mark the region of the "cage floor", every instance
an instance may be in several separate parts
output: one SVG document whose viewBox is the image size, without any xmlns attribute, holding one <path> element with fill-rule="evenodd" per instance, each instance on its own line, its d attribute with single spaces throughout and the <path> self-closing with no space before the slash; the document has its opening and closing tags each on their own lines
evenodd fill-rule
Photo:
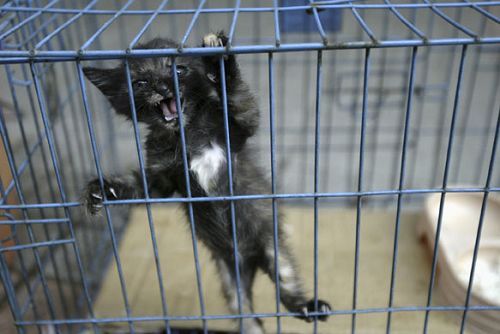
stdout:
<svg viewBox="0 0 500 334">
<path fill-rule="evenodd" d="M 172 205 L 153 206 L 153 214 L 168 306 L 168 314 L 173 315 L 200 315 L 200 309 L 196 284 L 192 245 L 189 229 L 181 209 Z M 352 310 L 356 210 L 334 209 L 321 207 L 319 214 L 319 294 L 321 298 L 330 301 L 336 310 Z M 387 307 L 389 292 L 395 218 L 395 211 L 379 210 L 364 210 L 361 217 L 359 271 L 357 309 Z M 162 311 L 158 283 L 146 210 L 140 207 L 133 209 L 130 223 L 120 245 L 120 255 L 130 303 L 133 316 L 161 315 Z M 419 217 L 417 213 L 402 214 L 394 302 L 394 307 L 415 306 L 425 306 L 430 272 L 430 257 L 415 231 Z M 283 207 L 287 228 L 307 291 L 312 295 L 313 287 L 313 209 L 304 207 Z M 115 262 L 107 270 L 101 291 L 95 302 L 95 314 L 100 317 L 126 316 Z M 221 293 L 218 276 L 207 250 L 200 244 L 200 256 L 206 313 L 212 315 L 228 314 Z M 261 273 L 257 278 L 254 289 L 255 313 L 276 313 L 274 285 Z M 391 330 L 395 333 L 414 333 L 423 331 L 424 312 L 411 312 L 393 312 Z M 355 330 L 359 333 L 385 333 L 387 317 L 385 312 L 357 314 Z M 431 312 L 429 323 L 429 333 L 449 333 L 458 331 L 459 323 L 451 312 Z M 318 333 L 351 333 L 351 315 L 334 315 L 325 323 L 319 323 Z M 313 325 L 293 318 L 281 318 L 282 332 L 287 333 L 311 333 Z M 235 330 L 235 324 L 228 320 L 209 320 L 208 325 L 211 330 Z M 181 328 L 201 328 L 201 321 L 172 321 L 171 325 Z M 165 323 L 151 322 L 136 322 L 136 327 L 149 330 L 162 327 Z M 276 318 L 265 318 L 264 322 L 267 333 L 276 333 Z M 437 289 L 434 294 L 434 305 L 443 305 L 444 301 Z"/>
</svg>

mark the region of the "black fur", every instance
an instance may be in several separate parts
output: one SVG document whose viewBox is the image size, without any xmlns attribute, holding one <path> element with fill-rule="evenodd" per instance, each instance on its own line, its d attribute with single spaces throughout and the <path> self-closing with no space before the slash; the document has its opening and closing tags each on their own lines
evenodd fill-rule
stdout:
<svg viewBox="0 0 500 334">
<path fill-rule="evenodd" d="M 150 196 L 168 197 L 176 192 L 183 196 L 187 195 L 178 123 L 178 118 L 167 123 L 158 104 L 159 99 L 168 104 L 174 93 L 174 85 L 170 63 L 171 59 L 165 58 L 129 59 L 138 120 L 148 125 L 150 131 L 146 141 L 147 165 L 146 172 Z M 216 146 L 222 148 L 226 158 L 226 152 L 219 57 L 180 57 L 175 60 L 179 71 L 179 85 L 182 102 L 188 158 L 190 162 L 209 148 Z M 240 195 L 269 193 L 270 186 L 262 170 L 256 163 L 256 157 L 246 145 L 248 138 L 254 135 L 258 126 L 259 112 L 256 102 L 242 79 L 235 57 L 231 55 L 224 58 L 228 106 L 234 193 Z M 243 295 L 243 312 L 252 312 L 252 286 L 257 269 L 262 269 L 271 279 L 275 280 L 274 265 L 272 208 L 270 200 L 234 201 L 236 216 L 236 228 Z M 232 310 L 237 311 L 234 302 L 236 294 L 230 203 L 226 201 L 193 203 L 197 237 L 209 248 L 222 276 L 224 294 Z M 315 311 L 314 302 L 306 297 L 283 231 L 279 227 L 281 301 L 289 311 L 298 313 L 308 322 L 314 318 L 309 314 Z M 124 67 L 120 66 L 112 69 L 83 68 L 88 79 L 105 94 L 117 112 L 131 119 L 131 111 Z M 104 191 L 102 195 L 98 180 L 89 181 L 85 197 L 88 211 L 94 215 L 101 207 L 104 195 L 107 199 L 144 198 L 144 193 L 140 175 L 136 170 L 133 177 L 128 180 L 121 178 L 106 178 Z M 207 190 L 199 181 L 197 175 L 190 169 L 191 192 L 193 197 L 206 196 L 223 196 L 229 194 L 227 165 L 224 161 Z M 171 40 L 157 38 L 138 47 L 146 49 L 159 48 L 178 48 Z M 206 47 L 225 45 L 227 40 L 223 33 L 206 35 L 202 45 Z M 244 321 L 245 333 L 262 333 L 262 328 L 259 321 L 250 318 Z M 319 299 L 317 312 L 327 313 L 331 306 Z M 316 316 L 320 320 L 326 320 L 327 314 Z"/>
</svg>

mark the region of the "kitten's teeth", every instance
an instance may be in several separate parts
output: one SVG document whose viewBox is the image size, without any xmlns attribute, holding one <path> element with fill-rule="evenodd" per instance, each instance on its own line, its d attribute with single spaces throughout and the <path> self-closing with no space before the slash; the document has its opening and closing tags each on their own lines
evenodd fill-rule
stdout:
<svg viewBox="0 0 500 334">
<path fill-rule="evenodd" d="M 323 306 L 322 304 L 321 311 L 322 312 L 324 313 L 329 312 L 329 308 L 325 303 Z"/>
<path fill-rule="evenodd" d="M 102 196 L 95 193 L 91 193 L 91 196 L 97 199 L 102 200 L 103 198 Z"/>
</svg>

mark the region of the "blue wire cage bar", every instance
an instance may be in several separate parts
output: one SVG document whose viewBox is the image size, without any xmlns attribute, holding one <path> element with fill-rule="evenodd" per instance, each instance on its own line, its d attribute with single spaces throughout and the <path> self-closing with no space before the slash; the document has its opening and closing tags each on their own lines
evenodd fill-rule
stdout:
<svg viewBox="0 0 500 334">
<path fill-rule="evenodd" d="M 0 275 L 3 285 L 2 303 L 9 306 L 18 333 L 44 333 L 49 327 L 57 333 L 103 332 L 108 325 L 121 324 L 131 333 L 139 332 L 142 323 L 162 321 L 166 333 L 177 333 L 171 321 L 199 320 L 201 333 L 210 333 L 210 320 L 231 319 L 239 321 L 238 331 L 243 334 L 242 323 L 244 317 L 276 318 L 273 332 L 282 333 L 282 321 L 299 314 L 286 312 L 280 304 L 280 286 L 275 286 L 275 312 L 248 314 L 243 313 L 236 228 L 235 201 L 272 200 L 276 282 L 279 278 L 278 205 L 303 205 L 313 208 L 314 241 L 312 253 L 313 273 L 313 295 L 317 309 L 319 278 L 319 239 L 318 213 L 324 205 L 352 209 L 356 212 L 351 306 L 327 312 L 332 316 L 350 316 L 350 331 L 355 334 L 360 314 L 386 314 L 384 330 L 390 334 L 395 313 L 421 312 L 423 333 L 429 332 L 430 316 L 435 312 L 461 312 L 459 333 L 465 333 L 470 312 L 500 312 L 500 306 L 471 304 L 471 296 L 488 199 L 500 191 L 500 170 L 497 152 L 500 128 L 500 1 L 392 1 L 388 0 L 262 1 L 138 1 L 6 0 L 0 6 L 0 117 L 2 176 L 0 184 Z M 172 57 L 177 110 L 181 110 L 176 57 L 219 56 L 226 146 L 231 148 L 224 62 L 224 55 L 237 54 L 242 69 L 261 106 L 261 128 L 255 142 L 269 168 L 270 190 L 265 194 L 239 195 L 234 193 L 231 150 L 226 151 L 229 186 L 226 196 L 192 197 L 182 113 L 179 118 L 187 197 L 153 198 L 149 195 L 141 128 L 138 123 L 129 64 L 131 58 Z M 193 209 L 193 202 L 229 201 L 238 295 L 238 314 L 213 314 L 207 313 Z M 474 193 L 483 195 L 473 252 L 465 301 L 456 305 L 436 305 L 434 297 L 443 213 L 447 196 L 454 193 Z M 193 252 L 199 315 L 171 315 L 165 286 L 170 281 L 161 265 L 153 207 L 165 203 L 186 203 Z M 409 306 L 395 306 L 395 291 L 403 212 L 422 208 L 425 195 L 438 194 L 440 198 L 436 235 L 432 252 L 426 302 Z M 134 315 L 120 255 L 120 242 L 125 231 L 131 205 L 145 205 L 162 315 Z M 391 208 L 395 210 L 387 302 L 379 307 L 359 307 L 360 247 L 365 208 Z M 105 173 L 121 171 L 133 164 L 139 167 L 144 199 L 103 200 L 103 215 L 95 222 L 83 212 L 81 194 L 85 183 L 96 174 L 103 189 Z M 121 62 L 125 65 L 133 127 L 125 129 L 109 111 L 110 105 L 85 81 L 82 68 L 94 63 L 104 67 Z M 123 305 L 123 316 L 101 317 L 94 312 L 94 301 L 100 290 L 105 268 L 114 263 Z M 137 44 L 159 34 L 177 40 L 180 47 L 168 49 L 136 49 Z M 225 47 L 204 48 L 199 46 L 204 33 L 224 29 L 230 39 Z M 316 317 L 310 331 L 322 332 Z"/>
</svg>

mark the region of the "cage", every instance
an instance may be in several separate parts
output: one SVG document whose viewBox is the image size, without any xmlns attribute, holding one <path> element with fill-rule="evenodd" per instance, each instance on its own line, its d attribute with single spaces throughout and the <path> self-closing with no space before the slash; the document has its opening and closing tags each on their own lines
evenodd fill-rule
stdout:
<svg viewBox="0 0 500 334">
<path fill-rule="evenodd" d="M 134 1 L 6 0 L 0 7 L 0 63 L 2 68 L 0 101 L 1 163 L 0 273 L 3 285 L 3 317 L 11 316 L 2 332 L 37 333 L 187 333 L 244 332 L 238 319 L 261 318 L 267 333 L 423 332 L 427 333 L 492 332 L 500 321 L 499 212 L 500 171 L 497 152 L 500 117 L 500 42 L 499 1 L 361 0 L 296 1 L 158 0 Z M 124 173 L 138 167 L 146 186 L 144 129 L 135 117 L 131 124 L 115 114 L 106 99 L 84 77 L 82 68 L 89 65 L 106 68 L 135 59 L 207 57 L 221 57 L 236 55 L 244 78 L 256 97 L 260 111 L 260 129 L 251 141 L 271 183 L 267 193 L 218 196 L 105 200 L 101 217 L 89 217 L 82 206 L 83 189 L 91 178 Z M 196 220 L 179 215 L 178 204 L 200 201 L 249 201 L 267 198 L 284 211 L 284 217 L 274 215 L 273 225 L 280 219 L 286 224 L 305 285 L 315 301 L 326 295 L 332 305 L 327 322 L 317 322 L 325 310 L 315 310 L 311 324 L 297 319 L 279 303 L 280 288 L 259 276 L 254 289 L 255 312 L 230 314 L 220 295 L 219 279 L 206 250 L 195 236 Z M 168 37 L 180 43 L 178 48 L 142 50 L 134 47 L 156 36 Z M 224 47 L 200 48 L 204 34 L 224 29 L 230 42 Z M 483 258 L 491 258 L 490 276 L 485 276 Z M 476 298 L 485 285 L 491 293 L 489 299 Z M 188 161 L 183 143 L 184 169 L 189 183 Z M 468 230 L 453 228 L 454 220 L 461 220 Z M 460 275 L 452 267 L 462 263 Z M 472 212 L 464 213 L 472 199 Z M 419 238 L 427 238 L 428 248 Z M 226 140 L 230 130 L 225 123 Z"/>
</svg>

